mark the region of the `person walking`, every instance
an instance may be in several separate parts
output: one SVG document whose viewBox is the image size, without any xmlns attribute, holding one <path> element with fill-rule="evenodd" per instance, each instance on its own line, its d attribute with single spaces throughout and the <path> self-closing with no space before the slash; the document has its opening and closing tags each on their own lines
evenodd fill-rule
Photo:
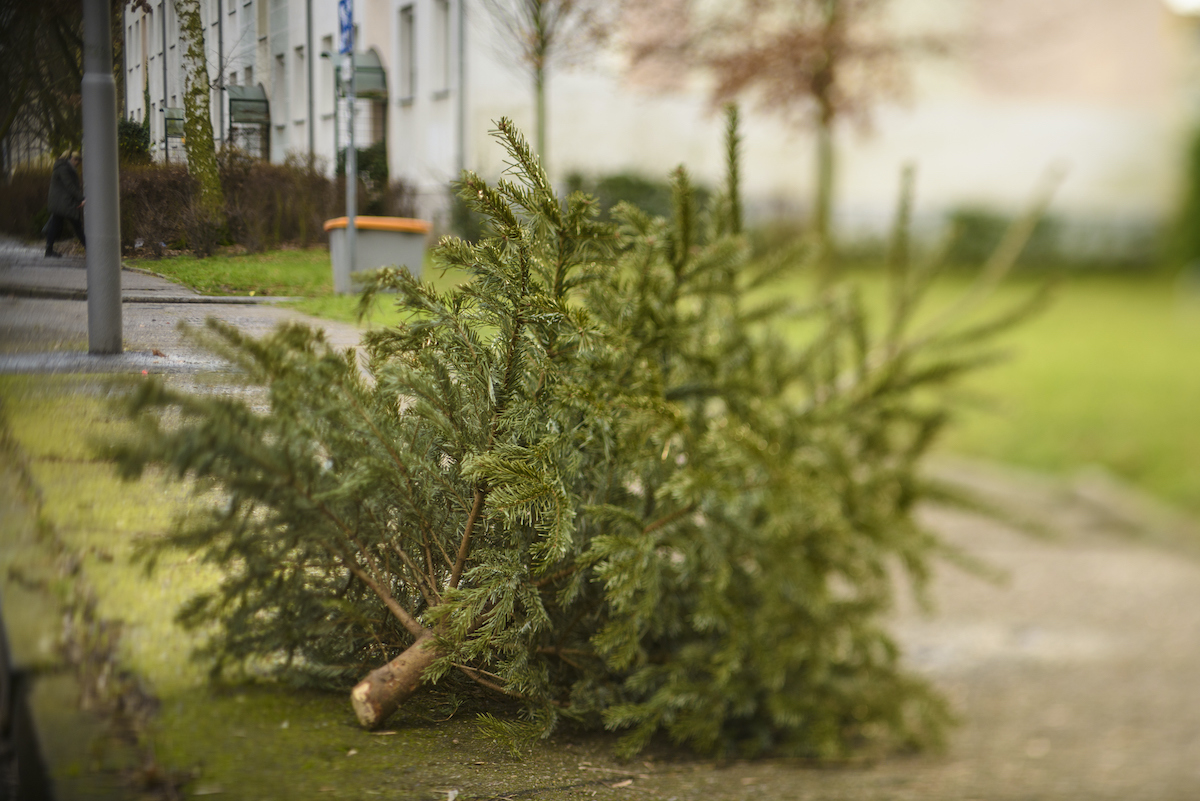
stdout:
<svg viewBox="0 0 1200 801">
<path fill-rule="evenodd" d="M 64 221 L 69 221 L 80 243 L 86 248 L 83 220 L 83 208 L 85 201 L 78 172 L 81 159 L 78 151 L 67 151 L 55 162 L 52 173 L 48 199 L 49 220 L 45 229 L 47 237 L 45 257 L 62 257 L 53 247 L 56 240 L 62 232 Z"/>
</svg>

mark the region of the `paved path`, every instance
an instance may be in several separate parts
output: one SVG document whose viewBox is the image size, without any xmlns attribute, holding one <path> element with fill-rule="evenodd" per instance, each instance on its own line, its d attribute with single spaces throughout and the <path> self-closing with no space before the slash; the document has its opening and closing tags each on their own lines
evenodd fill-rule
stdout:
<svg viewBox="0 0 1200 801">
<path fill-rule="evenodd" d="M 179 330 L 180 322 L 199 327 L 209 317 L 217 317 L 257 336 L 266 333 L 285 320 L 303 320 L 325 329 L 332 343 L 342 348 L 358 345 L 360 332 L 354 326 L 311 318 L 271 305 L 279 299 L 206 297 L 159 276 L 128 268 L 122 271 L 122 312 L 124 353 L 119 355 L 92 355 L 87 353 L 86 268 L 82 257 L 45 258 L 40 247 L 25 246 L 0 238 L 0 373 L 120 372 L 189 373 L 220 369 L 223 363 L 190 342 Z"/>
<path fill-rule="evenodd" d="M 610 794 L 624 798 L 999 799 L 1109 799 L 1159 801 L 1200 799 L 1200 560 L 1195 556 L 1200 538 L 1192 522 L 1103 480 L 1064 482 L 965 463 L 942 463 L 941 474 L 980 491 L 1015 514 L 1038 521 L 1054 536 L 1040 539 L 978 516 L 942 509 L 925 509 L 924 521 L 947 540 L 1007 574 L 1007 580 L 993 584 L 946 565 L 937 571 L 931 588 L 937 614 L 923 615 L 907 600 L 892 621 L 913 667 L 931 678 L 951 698 L 963 721 L 945 755 L 889 760 L 869 769 L 813 770 L 782 760 L 718 766 L 689 762 L 659 761 L 633 784 Z M 264 304 L 197 302 L 195 294 L 154 276 L 125 271 L 124 327 L 127 353 L 112 358 L 86 355 L 86 302 L 76 299 L 86 283 L 81 259 L 45 260 L 35 250 L 0 242 L 0 372 L 141 371 L 188 373 L 220 368 L 219 362 L 189 345 L 176 328 L 180 321 L 197 324 L 211 314 L 256 334 L 298 314 Z M 317 321 L 340 346 L 356 345 L 359 334 L 353 327 Z M 530 797 L 559 798 L 530 786 L 534 780 L 514 775 L 512 788 Z"/>
</svg>

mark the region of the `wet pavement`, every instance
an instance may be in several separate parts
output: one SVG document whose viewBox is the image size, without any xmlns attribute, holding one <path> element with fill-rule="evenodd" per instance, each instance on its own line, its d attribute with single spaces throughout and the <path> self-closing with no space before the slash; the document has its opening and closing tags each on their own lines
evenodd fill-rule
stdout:
<svg viewBox="0 0 1200 801">
<path fill-rule="evenodd" d="M 285 321 L 300 320 L 325 329 L 330 341 L 338 347 L 357 346 L 360 334 L 355 326 L 310 318 L 275 305 L 281 298 L 208 297 L 156 275 L 137 269 L 122 269 L 122 321 L 124 353 L 116 355 L 88 354 L 87 327 L 87 273 L 83 256 L 45 257 L 40 246 L 30 246 L 0 238 L 0 373 L 148 372 L 153 373 L 207 372 L 222 369 L 223 363 L 187 339 L 179 329 L 180 322 L 197 328 L 209 317 L 216 317 L 258 337 Z"/>
</svg>

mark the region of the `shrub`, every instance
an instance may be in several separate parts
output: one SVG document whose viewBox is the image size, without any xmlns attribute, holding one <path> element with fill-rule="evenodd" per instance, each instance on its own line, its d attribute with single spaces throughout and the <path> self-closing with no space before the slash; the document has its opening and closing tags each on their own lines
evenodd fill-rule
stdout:
<svg viewBox="0 0 1200 801">
<path fill-rule="evenodd" d="M 118 120 L 118 150 L 119 160 L 122 165 L 131 164 L 147 164 L 151 163 L 150 144 L 150 130 L 148 125 L 122 118 Z"/>
<path fill-rule="evenodd" d="M 1180 265 L 1194 266 L 1200 259 L 1200 130 L 1193 132 L 1186 157 L 1183 179 L 1183 195 L 1170 238 L 1170 250 L 1174 261 Z"/>
<path fill-rule="evenodd" d="M 948 258 L 955 264 L 972 266 L 984 263 L 990 254 L 994 252 L 1012 223 L 1013 218 L 982 207 L 961 207 L 950 212 L 949 221 L 955 236 Z M 1045 265 L 1061 263 L 1067 258 L 1060 247 L 1060 224 L 1051 218 L 1043 217 L 1038 222 L 1020 259 L 1020 263 Z"/>
<path fill-rule="evenodd" d="M 121 242 L 123 250 L 160 256 L 164 248 L 192 250 L 206 254 L 220 243 L 239 244 L 254 252 L 290 243 L 303 247 L 328 240 L 323 227 L 325 220 L 345 214 L 344 177 L 335 182 L 326 176 L 322 164 L 292 157 L 283 164 L 274 164 L 251 158 L 236 148 L 221 152 L 218 165 L 225 196 L 226 230 L 216 229 L 194 210 L 196 186 L 184 165 L 143 163 L 122 158 L 119 180 L 121 212 Z M 46 209 L 50 170 L 18 170 L 0 190 L 0 231 L 23 238 L 37 238 L 48 217 Z M 400 180 L 372 186 L 369 181 L 358 184 L 359 213 L 416 217 L 416 198 L 412 185 Z M 135 123 L 122 124 L 132 138 Z"/>
<path fill-rule="evenodd" d="M 371 184 L 375 186 L 386 186 L 389 181 L 389 174 L 387 158 L 386 142 L 381 141 L 364 148 L 357 148 L 357 168 L 360 178 L 364 178 Z M 346 170 L 347 148 L 343 148 L 337 153 L 336 166 L 336 174 L 344 177 Z"/>
<path fill-rule="evenodd" d="M 16 237 L 34 239 L 42 237 L 41 230 L 49 217 L 47 205 L 51 171 L 49 167 L 37 169 L 21 169 L 14 172 L 6 184 L 0 186 L 0 231 Z"/>
<path fill-rule="evenodd" d="M 230 239 L 254 251 L 275 247 L 283 243 L 294 243 L 302 246 L 325 241 L 324 221 L 337 215 L 338 194 L 332 181 L 324 175 L 320 163 L 293 158 L 280 165 L 250 158 L 240 151 L 229 150 L 222 152 L 220 162 L 221 178 L 226 197 L 226 213 Z"/>
<path fill-rule="evenodd" d="M 123 251 L 135 250 L 161 257 L 164 248 L 177 248 L 186 246 L 194 187 L 185 165 L 124 165 L 119 174 L 121 229 L 121 243 Z"/>
<path fill-rule="evenodd" d="M 368 335 L 369 376 L 362 375 L 356 354 L 333 350 L 318 332 L 292 325 L 259 342 L 213 321 L 206 336 L 265 391 L 256 405 L 231 395 L 199 397 L 147 382 L 131 404 L 146 426 L 143 438 L 115 449 L 128 475 L 156 462 L 222 489 L 221 499 L 151 546 L 195 550 L 225 571 L 220 587 L 191 601 L 180 618 L 189 626 L 219 625 L 207 648 L 219 666 L 246 661 L 336 681 L 385 662 L 355 687 L 351 696 L 363 725 L 376 726 L 422 682 L 441 682 L 453 671 L 526 706 L 531 726 L 487 718 L 494 727 L 545 733 L 562 715 L 625 732 L 622 748 L 633 752 L 659 731 L 705 752 L 838 756 L 872 745 L 916 745 L 936 741 L 947 719 L 946 706 L 923 681 L 905 673 L 880 617 L 890 608 L 897 565 L 919 586 L 941 544 L 914 519 L 915 504 L 937 492 L 916 468 L 950 415 L 939 388 L 983 359 L 977 343 L 1015 317 L 911 330 L 917 302 L 936 270 L 909 268 L 901 236 L 892 265 L 894 303 L 886 319 L 870 326 L 859 295 L 849 285 L 820 289 L 804 310 L 812 337 L 796 350 L 763 325 L 788 308 L 768 287 L 792 262 L 752 263 L 736 222 L 721 211 L 737 207 L 735 179 L 705 214 L 685 170 L 673 174 L 671 217 L 653 217 L 626 203 L 614 210 L 615 224 L 599 221 L 596 201 L 578 192 L 562 203 L 512 123 L 501 120 L 498 133 L 515 166 L 495 188 L 468 174 L 461 194 L 488 222 L 478 244 L 443 238 L 435 260 L 470 273 L 470 281 L 443 294 L 401 270 L 379 272 L 374 289 L 393 289 L 407 323 Z M 154 411 L 182 411 L 178 425 L 164 426 Z"/>
<path fill-rule="evenodd" d="M 632 173 L 618 173 L 589 179 L 578 173 L 573 173 L 567 177 L 567 191 L 584 191 L 594 196 L 606 218 L 617 205 L 623 202 L 632 204 L 653 216 L 670 216 L 672 209 L 672 191 L 669 183 L 661 180 L 654 180 Z M 697 201 L 702 204 L 708 203 L 709 192 L 701 187 L 696 187 Z"/>
</svg>

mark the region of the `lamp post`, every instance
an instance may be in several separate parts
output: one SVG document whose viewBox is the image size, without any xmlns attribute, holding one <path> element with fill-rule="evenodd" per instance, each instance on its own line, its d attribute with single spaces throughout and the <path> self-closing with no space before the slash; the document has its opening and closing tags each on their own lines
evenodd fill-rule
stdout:
<svg viewBox="0 0 1200 801">
<path fill-rule="evenodd" d="M 122 352 L 122 326 L 119 221 L 118 161 L 115 81 L 112 74 L 111 3 L 107 0 L 84 0 L 84 71 L 81 94 L 83 118 L 85 158 L 83 166 L 85 183 L 92 203 L 85 216 L 88 328 L 89 352 L 95 354 L 118 354 Z"/>
<path fill-rule="evenodd" d="M 355 34 L 353 20 L 353 0 L 339 0 L 338 6 L 340 42 L 339 53 L 345 56 L 345 62 L 349 75 L 348 97 L 349 109 L 349 125 L 346 164 L 346 207 L 347 215 L 346 238 L 346 259 L 347 267 L 344 285 L 340 286 L 335 279 L 334 291 L 338 293 L 349 292 L 352 284 L 349 277 L 355 272 L 356 260 L 356 202 L 357 162 L 355 140 L 355 113 L 356 91 L 354 56 L 355 44 Z"/>
</svg>

